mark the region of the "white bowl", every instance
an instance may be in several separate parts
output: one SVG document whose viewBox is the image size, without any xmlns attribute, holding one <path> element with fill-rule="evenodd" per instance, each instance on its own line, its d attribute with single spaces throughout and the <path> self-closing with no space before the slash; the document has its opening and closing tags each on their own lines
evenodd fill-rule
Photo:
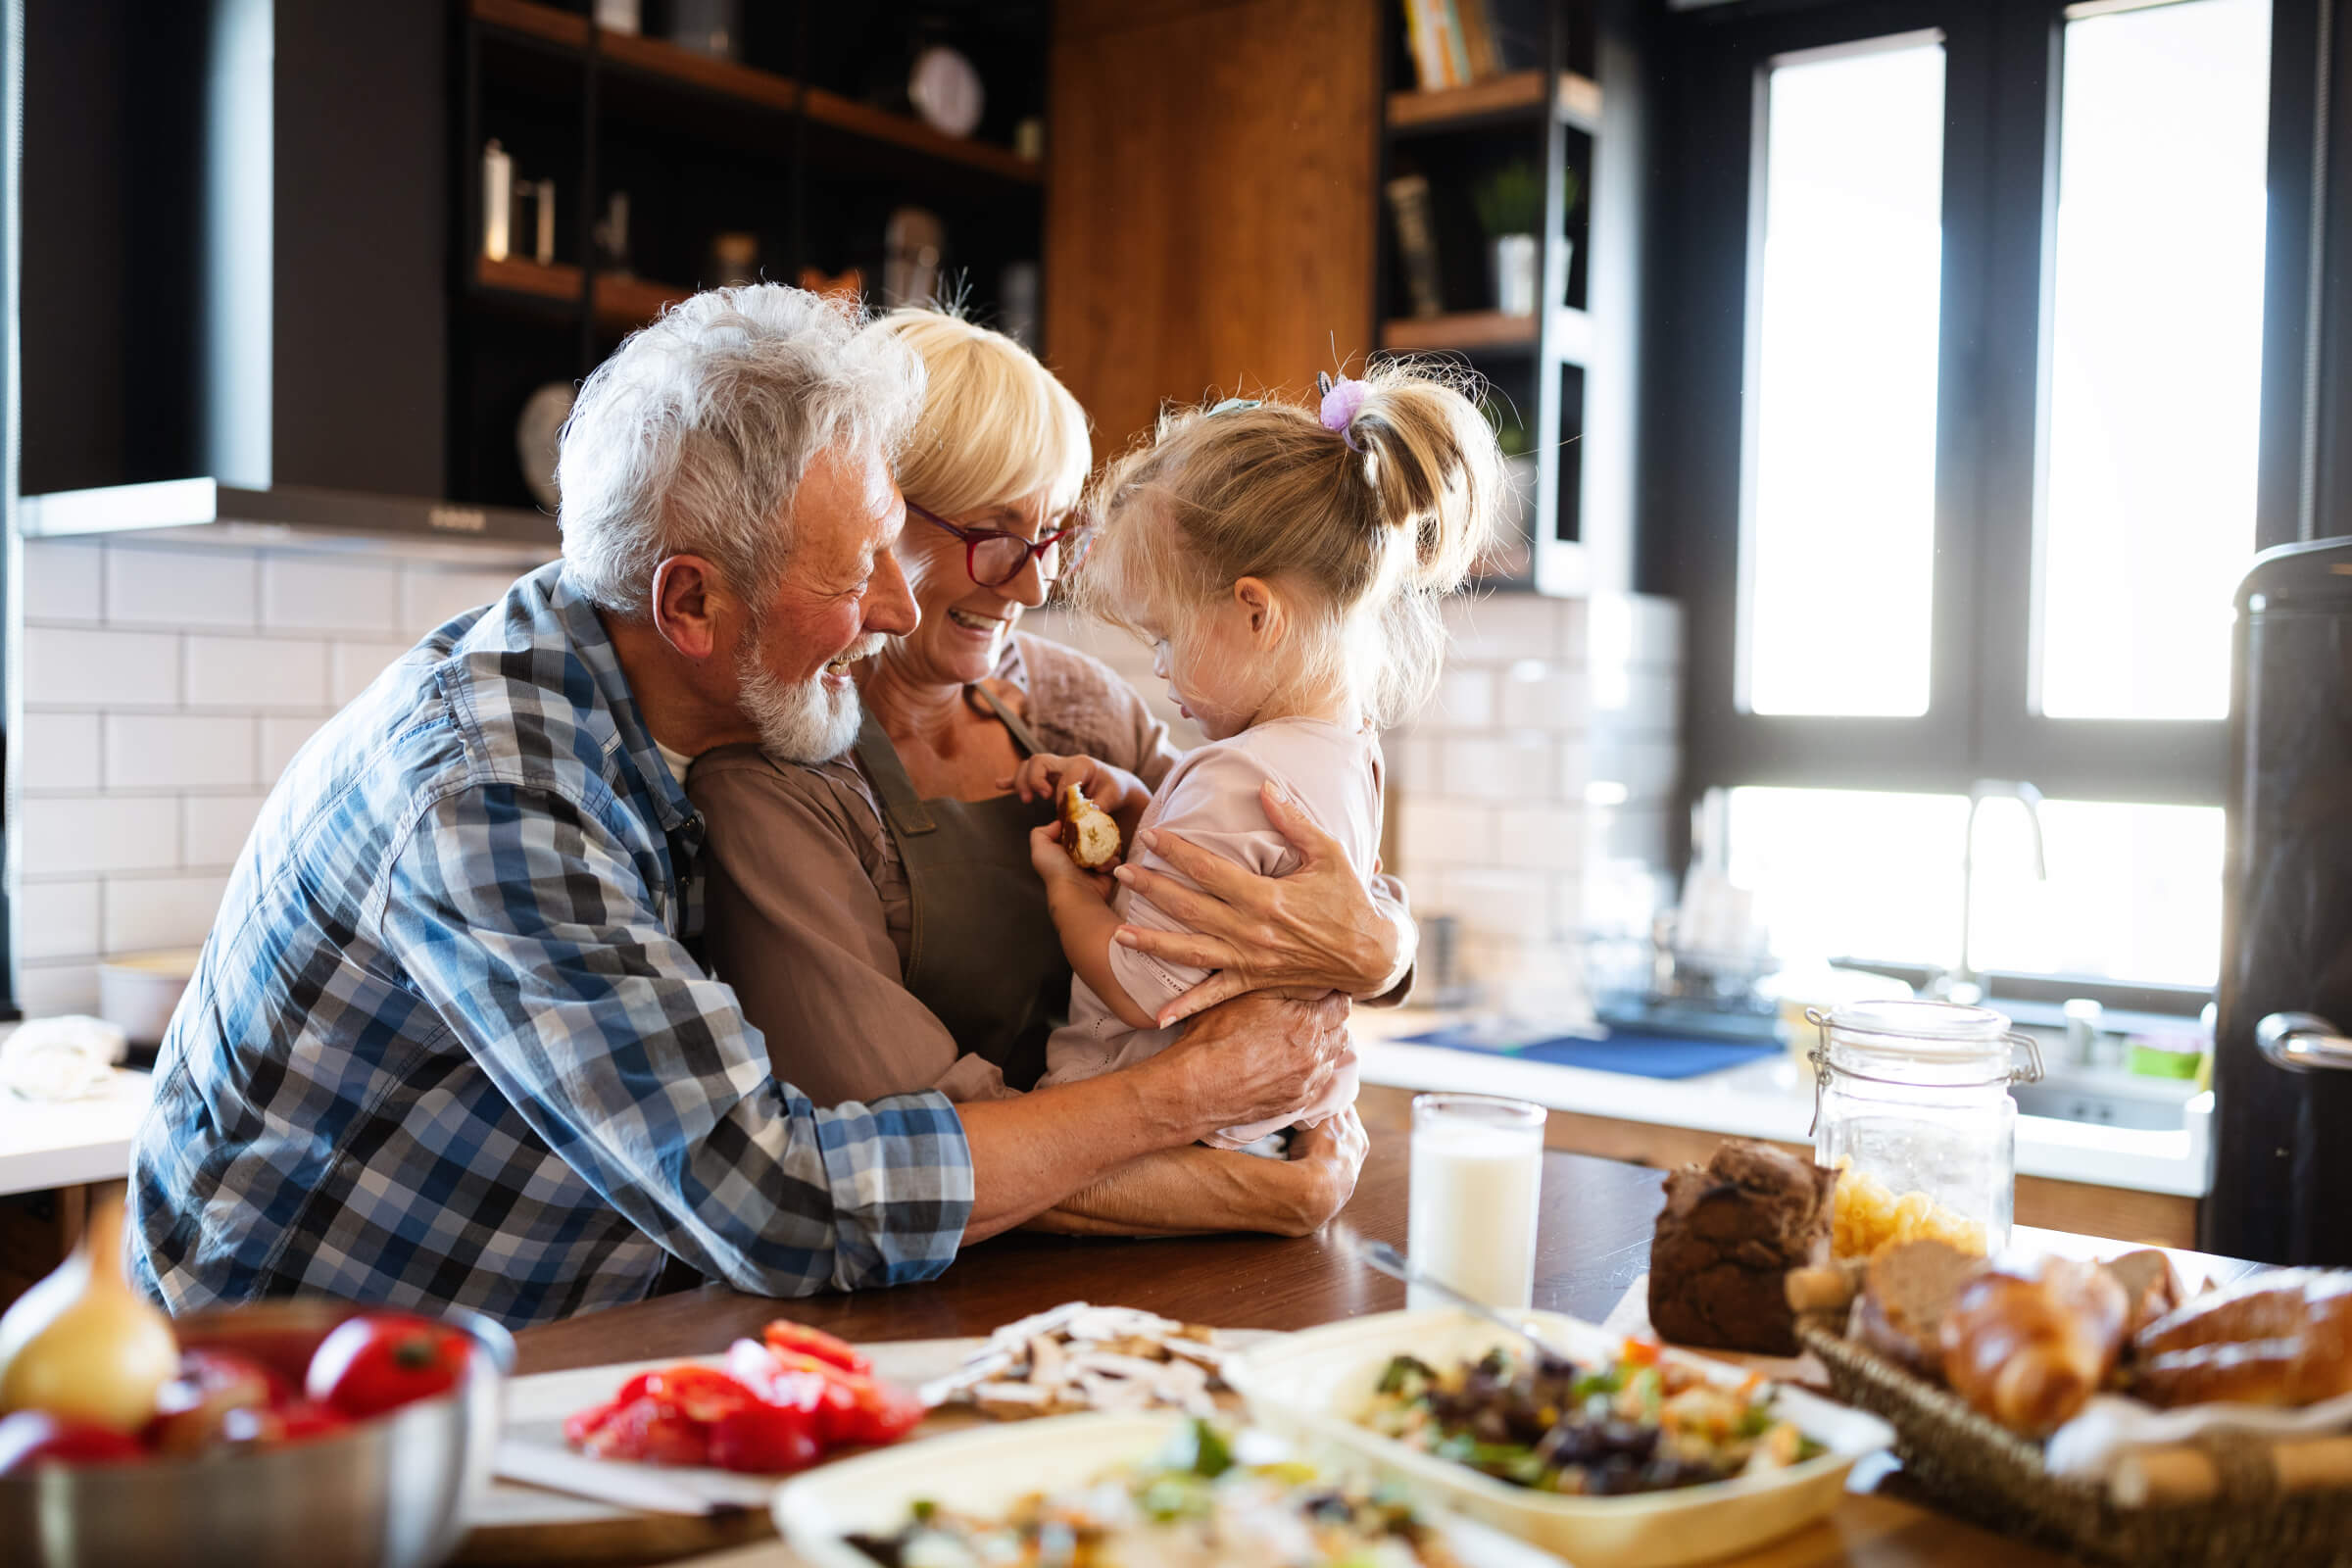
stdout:
<svg viewBox="0 0 2352 1568">
<path fill-rule="evenodd" d="M 1392 1357 L 1406 1352 L 1440 1368 L 1517 1342 L 1506 1330 L 1450 1309 L 1388 1313 L 1350 1320 L 1264 1343 L 1228 1362 L 1225 1378 L 1246 1399 L 1256 1424 L 1292 1437 L 1318 1459 L 1328 1450 L 1351 1454 L 1430 1502 L 1501 1530 L 1589 1568 L 1668 1568 L 1743 1552 L 1827 1516 L 1842 1497 L 1847 1473 L 1859 1458 L 1893 1443 L 1893 1430 L 1878 1418 L 1786 1387 L 1777 1394 L 1776 1408 L 1828 1451 L 1783 1470 L 1693 1487 L 1617 1496 L 1566 1496 L 1520 1488 L 1377 1434 L 1356 1422 Z M 1534 1311 L 1527 1317 L 1558 1349 L 1582 1365 L 1614 1361 L 1624 1341 L 1590 1324 L 1556 1314 Z M 1694 1369 L 1714 1382 L 1737 1388 L 1751 1376 L 1741 1368 L 1669 1349 L 1662 1358 Z"/>
<path fill-rule="evenodd" d="M 851 1534 L 891 1537 L 906 1523 L 912 1504 L 922 1499 L 983 1515 L 996 1515 L 1032 1492 L 1083 1488 L 1113 1468 L 1152 1459 L 1189 1419 L 1165 1412 L 1147 1415 L 1081 1414 L 1024 1421 L 912 1442 L 821 1467 L 778 1488 L 770 1505 L 779 1530 L 794 1552 L 811 1568 L 874 1568 L 873 1560 L 846 1542 Z M 1565 1568 L 1556 1558 L 1491 1530 L 1430 1508 L 1425 1515 L 1467 1568 Z"/>
<path fill-rule="evenodd" d="M 131 1044 L 145 1046 L 160 1045 L 195 969 L 201 951 L 187 948 L 114 958 L 98 965 L 99 1016 L 122 1029 Z"/>
</svg>

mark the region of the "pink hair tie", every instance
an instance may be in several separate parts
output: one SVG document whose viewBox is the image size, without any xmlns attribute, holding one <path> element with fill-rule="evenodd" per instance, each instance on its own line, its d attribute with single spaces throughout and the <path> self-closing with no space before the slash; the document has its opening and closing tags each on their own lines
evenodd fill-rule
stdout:
<svg viewBox="0 0 2352 1568">
<path fill-rule="evenodd" d="M 1349 430 L 1371 389 L 1361 380 L 1344 377 L 1336 381 L 1326 373 L 1318 373 L 1317 384 L 1320 395 L 1319 417 L 1325 427 L 1340 435 L 1350 450 L 1360 454 L 1364 450 Z"/>
</svg>

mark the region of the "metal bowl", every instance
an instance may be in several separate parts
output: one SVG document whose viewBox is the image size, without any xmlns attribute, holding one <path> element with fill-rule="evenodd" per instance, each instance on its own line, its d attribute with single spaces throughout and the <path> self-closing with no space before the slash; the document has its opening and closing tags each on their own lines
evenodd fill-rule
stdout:
<svg viewBox="0 0 2352 1568">
<path fill-rule="evenodd" d="M 431 1568 L 453 1554 L 463 1534 L 467 1501 L 487 1486 L 502 1420 L 504 1383 L 514 1364 L 514 1342 L 500 1325 L 470 1312 L 449 1311 L 443 1319 L 468 1333 L 476 1348 L 467 1376 L 448 1394 L 410 1404 L 333 1436 L 276 1448 L 81 1467 L 44 1467 L 0 1482 L 0 1558 L 40 1568 L 117 1568 L 127 1563 L 218 1564 L 238 1568 L 299 1563 L 309 1568 Z M 182 1347 L 215 1346 L 252 1353 L 299 1384 L 311 1352 L 334 1326 L 364 1309 L 341 1301 L 286 1300 L 189 1315 L 173 1323 Z"/>
</svg>

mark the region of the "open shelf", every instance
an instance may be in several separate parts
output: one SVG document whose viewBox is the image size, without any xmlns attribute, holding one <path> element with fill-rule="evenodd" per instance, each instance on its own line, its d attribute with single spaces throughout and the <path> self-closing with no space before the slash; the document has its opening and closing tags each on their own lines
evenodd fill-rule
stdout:
<svg viewBox="0 0 2352 1568">
<path fill-rule="evenodd" d="M 1545 74 L 1538 69 L 1509 73 L 1458 87 L 1430 90 L 1398 89 L 1388 94 L 1387 122 L 1392 131 L 1418 133 L 1441 131 L 1542 111 L 1546 99 Z M 1549 95 L 1554 115 L 1565 123 L 1595 133 L 1600 123 L 1601 97 L 1597 82 L 1573 72 L 1561 72 Z"/>
<path fill-rule="evenodd" d="M 519 259 L 497 260 L 477 258 L 474 282 L 486 291 L 518 295 L 574 305 L 581 296 L 581 269 L 568 264 L 544 265 Z M 651 320 L 665 307 L 687 297 L 687 292 L 634 276 L 599 274 L 594 281 L 593 308 L 599 325 L 626 331 Z"/>
<path fill-rule="evenodd" d="M 803 116 L 809 122 L 1016 183 L 1041 184 L 1041 165 L 997 145 L 950 137 L 911 118 L 871 107 L 777 74 L 701 55 L 662 39 L 598 27 L 594 39 L 598 53 L 612 66 L 714 94 L 757 108 Z M 566 49 L 585 51 L 590 43 L 588 19 L 533 0 L 469 0 L 475 21 Z"/>
<path fill-rule="evenodd" d="M 1431 352 L 1533 348 L 1538 339 L 1539 318 L 1533 315 L 1511 316 L 1494 311 L 1392 318 L 1382 324 L 1382 348 L 1403 352 Z"/>
</svg>

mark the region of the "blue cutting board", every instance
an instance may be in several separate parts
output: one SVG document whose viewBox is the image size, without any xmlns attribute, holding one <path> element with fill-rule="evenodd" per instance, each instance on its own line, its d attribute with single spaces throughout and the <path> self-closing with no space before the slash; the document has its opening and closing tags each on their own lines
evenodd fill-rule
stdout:
<svg viewBox="0 0 2352 1568">
<path fill-rule="evenodd" d="M 1469 1025 L 1455 1025 L 1403 1039 L 1405 1043 L 1427 1045 L 1484 1054 L 1666 1080 L 1688 1079 L 1783 1054 L 1779 1045 L 1744 1045 L 1662 1035 L 1619 1033 L 1601 1041 L 1566 1035 L 1502 1050 L 1480 1040 Z"/>
</svg>

